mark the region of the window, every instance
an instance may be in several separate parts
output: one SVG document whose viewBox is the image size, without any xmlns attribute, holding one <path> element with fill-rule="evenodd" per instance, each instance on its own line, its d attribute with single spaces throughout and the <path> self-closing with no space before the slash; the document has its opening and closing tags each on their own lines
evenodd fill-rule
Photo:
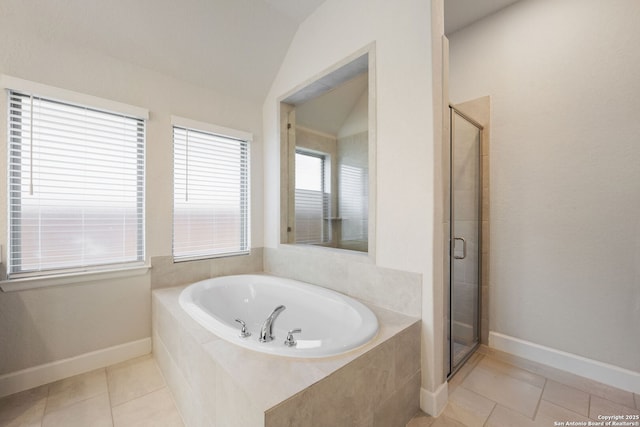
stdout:
<svg viewBox="0 0 640 427">
<path fill-rule="evenodd" d="M 174 207 L 173 230 L 173 255 L 176 260 L 195 259 L 249 253 L 249 138 L 239 139 L 188 127 L 174 125 L 173 129 L 174 145 Z"/>
<path fill-rule="evenodd" d="M 340 216 L 342 219 L 341 238 L 342 242 L 353 241 L 368 242 L 368 207 L 369 201 L 368 176 L 368 172 L 367 168 L 345 164 L 341 164 L 339 172 L 340 180 L 339 196 Z"/>
<path fill-rule="evenodd" d="M 124 264 L 144 262 L 144 155 L 145 119 L 100 110 L 9 90 L 9 277 L 15 277 L 110 268 Z"/>
<path fill-rule="evenodd" d="M 329 174 L 324 172 L 328 166 L 325 155 L 303 150 L 296 150 L 295 159 L 295 242 L 308 244 L 327 243 L 331 241 L 330 214 L 329 192 L 326 178 Z"/>
</svg>

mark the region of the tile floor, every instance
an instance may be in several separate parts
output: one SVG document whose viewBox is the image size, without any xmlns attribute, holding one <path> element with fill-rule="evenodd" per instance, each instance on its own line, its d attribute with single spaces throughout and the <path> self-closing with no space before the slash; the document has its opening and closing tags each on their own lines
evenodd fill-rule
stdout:
<svg viewBox="0 0 640 427">
<path fill-rule="evenodd" d="M 449 383 L 449 402 L 441 417 L 434 418 L 420 412 L 408 423 L 406 427 L 513 427 L 554 426 L 554 422 L 598 420 L 598 415 L 640 415 L 640 396 L 564 373 L 546 376 L 516 367 L 491 356 L 476 353 Z M 50 427 L 149 426 L 184 426 L 171 394 L 153 358 L 149 355 L 36 388 L 0 399 L 0 426 Z"/>
<path fill-rule="evenodd" d="M 149 355 L 59 381 L 0 399 L 0 426 L 51 427 L 96 427 L 107 426 L 111 427 L 156 426 L 177 427 L 183 424 L 163 377 L 153 358 Z"/>
<path fill-rule="evenodd" d="M 598 421 L 598 415 L 640 415 L 640 395 L 617 389 L 560 371 L 556 372 L 551 368 L 541 368 L 547 375 L 522 369 L 491 356 L 475 353 L 449 383 L 449 402 L 443 413 L 437 419 L 420 412 L 408 423 L 406 427 L 523 427 L 556 426 L 555 422 L 584 422 L 587 426 L 589 421 Z"/>
</svg>

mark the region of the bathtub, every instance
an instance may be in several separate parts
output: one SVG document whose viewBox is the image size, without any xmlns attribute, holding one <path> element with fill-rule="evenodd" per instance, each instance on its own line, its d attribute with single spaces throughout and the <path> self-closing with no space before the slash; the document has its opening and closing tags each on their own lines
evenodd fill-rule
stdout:
<svg viewBox="0 0 640 427">
<path fill-rule="evenodd" d="M 180 306 L 197 322 L 216 335 L 239 346 L 259 352 L 289 357 L 318 358 L 342 354 L 366 344 L 376 336 L 379 322 L 373 312 L 360 302 L 339 293 L 303 282 L 267 275 L 253 274 L 220 277 L 201 281 L 186 287 L 181 293 L 179 299 Z M 273 332 L 274 340 L 266 343 L 258 340 L 262 324 L 279 304 L 286 307 L 273 322 Z M 288 331 L 299 328 L 303 332 L 294 334 L 296 345 L 291 347 L 284 344 Z M 240 337 L 241 326 L 235 319 L 244 321 L 250 336 Z"/>
</svg>

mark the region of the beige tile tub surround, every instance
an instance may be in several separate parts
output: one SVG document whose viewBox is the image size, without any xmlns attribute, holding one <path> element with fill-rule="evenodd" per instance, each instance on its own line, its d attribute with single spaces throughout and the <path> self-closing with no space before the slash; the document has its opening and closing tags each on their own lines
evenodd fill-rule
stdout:
<svg viewBox="0 0 640 427">
<path fill-rule="evenodd" d="M 190 261 L 174 262 L 173 256 L 161 256 L 151 257 L 151 288 L 156 289 L 189 284 L 209 278 L 229 275 L 261 272 L 263 268 L 263 248 L 252 248 L 250 254 Z"/>
<path fill-rule="evenodd" d="M 412 316 L 421 317 L 422 274 L 385 268 L 375 265 L 368 255 L 347 251 L 301 245 L 280 245 L 277 249 L 264 247 L 264 272 L 311 283 L 343 293 L 373 305 Z"/>
<path fill-rule="evenodd" d="M 153 331 L 154 353 L 171 389 L 187 426 L 220 426 L 231 425 L 235 427 L 280 426 L 322 426 L 331 425 L 403 427 L 418 409 L 420 381 L 420 320 L 372 306 L 381 328 L 373 342 L 344 355 L 318 359 L 306 359 L 275 357 L 242 348 L 219 338 L 201 327 L 180 308 L 178 300 L 182 287 L 155 290 L 153 294 Z"/>
</svg>

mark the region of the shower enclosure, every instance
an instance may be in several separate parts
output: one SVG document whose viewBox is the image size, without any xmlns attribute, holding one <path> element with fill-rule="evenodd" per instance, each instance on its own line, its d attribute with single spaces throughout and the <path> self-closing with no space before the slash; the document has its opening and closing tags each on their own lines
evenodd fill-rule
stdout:
<svg viewBox="0 0 640 427">
<path fill-rule="evenodd" d="M 452 107 L 450 111 L 451 134 L 449 152 L 450 189 L 449 194 L 449 283 L 447 321 L 448 326 L 447 341 L 448 353 L 445 358 L 448 378 L 454 374 L 479 345 L 480 313 L 481 218 L 482 197 L 481 148 L 482 126 Z"/>
</svg>

